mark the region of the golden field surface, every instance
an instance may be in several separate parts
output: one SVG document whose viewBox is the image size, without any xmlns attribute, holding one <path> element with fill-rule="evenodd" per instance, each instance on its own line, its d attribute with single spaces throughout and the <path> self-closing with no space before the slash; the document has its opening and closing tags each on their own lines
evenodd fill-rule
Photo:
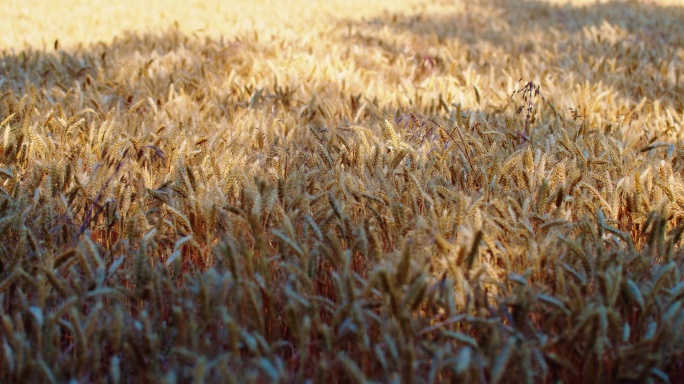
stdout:
<svg viewBox="0 0 684 384">
<path fill-rule="evenodd" d="M 681 382 L 684 378 L 684 249 L 680 246 L 684 229 L 684 8 L 675 1 L 335 1 L 67 1 L 7 0 L 0 4 L 0 252 L 0 381 L 11 383 L 263 383 L 638 382 Z"/>
</svg>

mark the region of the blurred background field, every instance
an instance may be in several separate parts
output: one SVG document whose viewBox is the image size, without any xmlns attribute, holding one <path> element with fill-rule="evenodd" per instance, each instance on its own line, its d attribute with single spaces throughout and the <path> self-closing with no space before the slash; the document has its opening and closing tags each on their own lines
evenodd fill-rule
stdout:
<svg viewBox="0 0 684 384">
<path fill-rule="evenodd" d="M 60 39 L 64 47 L 101 42 L 106 43 L 125 32 L 152 33 L 168 29 L 178 22 L 181 32 L 188 35 L 199 34 L 230 38 L 239 33 L 257 31 L 265 36 L 271 33 L 301 33 L 343 18 L 357 18 L 373 16 L 385 10 L 416 10 L 417 1 L 405 1 L 401 2 L 383 1 L 371 2 L 355 0 L 345 1 L 313 2 L 297 0 L 286 2 L 257 0 L 253 1 L 166 1 L 162 0 L 142 1 L 68 1 L 57 3 L 38 0 L 23 1 L 7 0 L 0 7 L 5 19 L 3 23 L 5 30 L 0 41 L 0 49 L 9 47 L 22 48 L 24 43 L 36 48 L 51 46 L 56 39 Z"/>
<path fill-rule="evenodd" d="M 21 382 L 680 382 L 684 376 L 684 253 L 680 246 L 684 225 L 684 83 L 684 8 L 675 1 L 290 1 L 5 1 L 0 6 L 0 303 L 0 381 Z"/>
<path fill-rule="evenodd" d="M 466 1 L 421 1 L 417 0 L 387 1 L 362 1 L 358 0 L 315 2 L 295 0 L 285 3 L 261 0 L 247 2 L 206 0 L 179 1 L 159 0 L 141 1 L 69 0 L 57 3 L 39 0 L 7 0 L 0 3 L 0 11 L 3 15 L 3 33 L 0 39 L 0 49 L 22 49 L 25 44 L 38 49 L 51 46 L 56 39 L 60 40 L 65 48 L 102 42 L 106 43 L 125 32 L 149 33 L 166 29 L 177 23 L 184 34 L 222 35 L 229 38 L 241 32 L 257 31 L 266 34 L 277 31 L 281 33 L 300 33 L 341 20 L 358 20 L 381 15 L 385 12 L 406 14 L 431 13 L 447 16 L 462 12 L 466 7 Z M 617 3 L 611 0 L 547 0 L 542 4 L 575 6 Z M 630 5 L 647 4 L 662 6 L 675 6 L 680 4 L 679 0 L 640 0 L 628 2 Z M 539 15 L 520 13 L 522 24 Z"/>
</svg>

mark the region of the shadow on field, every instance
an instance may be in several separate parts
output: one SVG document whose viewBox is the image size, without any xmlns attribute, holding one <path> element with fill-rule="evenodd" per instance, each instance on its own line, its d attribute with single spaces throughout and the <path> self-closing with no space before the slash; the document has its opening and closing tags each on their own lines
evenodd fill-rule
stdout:
<svg viewBox="0 0 684 384">
<path fill-rule="evenodd" d="M 494 68 L 506 68 L 506 62 L 543 60 L 542 68 L 561 77 L 573 74 L 579 83 L 595 84 L 601 82 L 637 103 L 644 97 L 670 104 L 681 112 L 683 105 L 681 76 L 684 42 L 684 7 L 654 5 L 619 1 L 582 6 L 558 5 L 536 0 L 524 1 L 481 0 L 482 7 L 472 8 L 466 3 L 464 12 L 452 15 L 438 14 L 386 14 L 361 22 L 345 21 L 345 26 L 358 32 L 351 37 L 361 44 L 372 42 L 393 53 L 402 49 L 388 41 L 377 41 L 377 33 L 386 28 L 396 33 L 408 33 L 417 39 L 416 45 L 426 53 L 432 45 L 453 42 L 457 49 L 454 55 L 466 56 L 479 73 Z M 511 76 L 529 77 L 539 73 L 519 73 Z M 542 41 L 540 36 L 551 33 L 555 38 Z M 441 63 L 445 58 L 427 57 L 432 62 Z M 442 64 L 442 69 L 448 68 L 448 64 Z"/>
<path fill-rule="evenodd" d="M 363 84 L 355 86 L 342 84 L 331 79 L 319 79 L 319 87 L 324 93 L 292 89 L 274 74 L 263 75 L 257 82 L 250 78 L 255 67 L 263 66 L 266 60 L 276 60 L 285 43 L 281 41 L 261 41 L 251 35 L 228 40 L 187 35 L 172 27 L 161 33 L 125 33 L 107 44 L 102 43 L 69 51 L 59 49 L 37 50 L 33 49 L 0 53 L 0 95 L 11 92 L 20 98 L 32 92 L 45 95 L 52 108 L 58 104 L 75 112 L 91 108 L 103 117 L 113 108 L 141 124 L 158 126 L 163 123 L 153 120 L 151 110 L 165 110 L 164 118 L 172 124 L 191 128 L 195 123 L 188 113 L 173 113 L 173 99 L 181 95 L 192 100 L 191 105 L 219 125 L 243 109 L 249 108 L 293 115 L 301 127 L 311 126 L 323 132 L 330 128 L 350 125 L 357 119 L 365 120 L 364 124 L 371 126 L 391 115 L 413 112 L 430 116 L 440 110 L 438 100 L 422 100 L 420 94 L 409 106 L 393 104 L 394 100 L 368 100 Z M 320 108 L 324 97 L 331 97 L 337 102 L 350 104 L 347 113 L 329 116 Z M 20 123 L 21 114 L 15 114 L 9 122 L 12 126 Z M 331 41 L 336 44 L 350 44 L 332 37 Z M 377 116 L 369 111 L 373 106 L 383 116 Z M 400 52 L 403 47 L 397 46 L 390 49 Z M 364 104 L 372 105 L 365 109 Z"/>
<path fill-rule="evenodd" d="M 604 84 L 636 104 L 646 97 L 674 107 L 680 112 L 684 107 L 680 77 L 684 39 L 684 8 L 623 2 L 614 2 L 584 6 L 556 5 L 537 0 L 525 1 L 481 0 L 481 5 L 453 15 L 435 14 L 383 14 L 362 22 L 339 20 L 340 30 L 350 30 L 330 37 L 335 44 L 378 49 L 391 65 L 400 57 L 413 56 L 412 80 L 450 71 L 457 76 L 470 68 L 477 74 L 520 66 L 519 60 L 538 61 L 531 71 L 539 67 L 558 78 L 572 76 L 577 84 Z M 233 80 L 249 73 L 257 61 L 277 58 L 279 47 L 246 38 L 227 41 L 188 36 L 171 27 L 163 33 L 125 34 L 109 44 L 99 44 L 71 52 L 59 50 L 40 51 L 4 52 L 0 58 L 0 93 L 26 94 L 28 84 L 48 94 L 53 90 L 69 94 L 69 89 L 96 87 L 99 97 L 80 101 L 80 108 L 91 107 L 103 114 L 112 108 L 125 109 L 140 103 L 136 110 L 141 116 L 150 108 L 160 108 L 180 91 L 194 100 L 198 108 L 219 120 L 234 113 L 237 108 L 272 108 L 275 104 L 289 111 L 303 108 L 312 95 L 298 94 L 278 84 L 277 79 L 265 79 L 258 85 Z M 349 100 L 354 114 L 364 100 L 358 89 L 342 91 L 343 86 L 327 81 L 323 88 L 345 100 Z M 411 105 L 374 106 L 392 108 L 395 114 L 408 108 L 427 114 L 435 113 L 435 102 L 413 100 Z M 365 51 L 356 57 L 357 66 L 377 71 L 377 61 L 365 58 Z M 443 44 L 454 48 L 450 58 L 430 53 L 431 48 Z M 318 125 L 315 108 L 299 111 L 305 123 Z M 543 73 L 502 73 L 501 77 L 533 79 Z M 407 34 L 409 39 L 393 39 L 382 33 L 385 28 L 396 34 Z M 483 106 L 488 113 L 502 106 Z M 343 117 L 335 123 L 348 124 Z M 189 119 L 178 124 L 192 125 Z M 554 38 L 541 38 L 545 34 L 552 34 Z M 503 81 L 498 88 L 505 88 Z"/>
<path fill-rule="evenodd" d="M 17 52 L 3 51 L 0 55 L 0 95 L 11 92 L 20 97 L 33 92 L 46 95 L 52 106 L 63 101 L 76 111 L 86 108 L 93 108 L 96 112 L 105 114 L 113 108 L 123 111 L 136 105 L 134 115 L 145 117 L 149 108 L 161 108 L 172 99 L 180 95 L 191 98 L 196 106 L 205 113 L 211 113 L 219 119 L 234 112 L 235 106 L 254 107 L 265 98 L 253 96 L 260 91 L 246 84 L 228 80 L 250 72 L 254 60 L 251 49 L 263 53 L 267 48 L 249 41 L 214 39 L 185 35 L 174 26 L 165 31 L 157 33 L 125 33 L 107 44 L 101 43 L 73 50 L 51 49 L 45 50 L 27 49 Z M 92 96 L 84 99 L 80 94 L 88 94 Z M 15 115 L 10 124 L 21 117 Z"/>
</svg>

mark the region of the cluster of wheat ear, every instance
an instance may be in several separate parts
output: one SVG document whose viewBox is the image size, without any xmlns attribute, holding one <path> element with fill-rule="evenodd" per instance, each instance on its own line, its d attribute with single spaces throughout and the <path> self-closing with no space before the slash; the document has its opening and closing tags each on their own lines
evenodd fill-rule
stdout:
<svg viewBox="0 0 684 384">
<path fill-rule="evenodd" d="M 230 39 L 189 36 L 174 28 L 162 34 L 126 34 L 109 43 L 75 49 L 3 51 L 0 67 L 0 382 L 198 383 L 329 382 L 676 382 L 684 378 L 684 252 L 680 246 L 684 223 L 684 161 L 681 71 L 684 35 L 660 33 L 681 30 L 677 23 L 651 24 L 640 12 L 659 20 L 684 20 L 682 8 L 638 5 L 556 6 L 538 2 L 483 1 L 451 10 L 454 18 L 444 19 L 430 7 L 422 15 L 385 14 L 364 22 L 341 21 L 294 36 L 262 36 L 256 30 Z M 535 22 L 514 24 L 525 11 L 539 16 Z"/>
</svg>

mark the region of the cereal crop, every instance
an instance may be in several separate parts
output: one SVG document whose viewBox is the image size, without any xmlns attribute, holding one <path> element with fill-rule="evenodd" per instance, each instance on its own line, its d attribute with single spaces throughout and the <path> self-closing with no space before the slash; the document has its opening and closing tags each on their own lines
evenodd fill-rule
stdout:
<svg viewBox="0 0 684 384">
<path fill-rule="evenodd" d="M 272 383 L 434 383 L 681 382 L 684 378 L 684 126 L 684 8 L 675 1 L 562 1 L 543 0 L 284 2 L 156 1 L 153 13 L 140 2 L 70 1 L 62 3 L 11 0 L 0 5 L 3 30 L 0 40 L 0 381 L 11 383 Z"/>
</svg>

